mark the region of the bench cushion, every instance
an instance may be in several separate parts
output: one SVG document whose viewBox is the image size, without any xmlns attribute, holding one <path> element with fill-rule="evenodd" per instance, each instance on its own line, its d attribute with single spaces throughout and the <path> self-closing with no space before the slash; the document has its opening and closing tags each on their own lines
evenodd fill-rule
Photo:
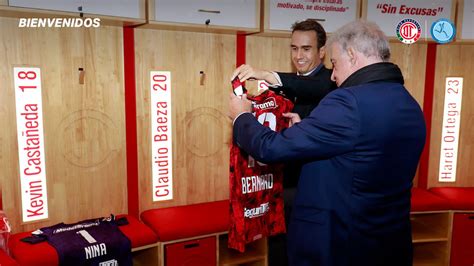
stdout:
<svg viewBox="0 0 474 266">
<path fill-rule="evenodd" d="M 437 187 L 428 189 L 433 193 L 440 197 L 445 198 L 449 203 L 452 210 L 474 210 L 474 187 Z"/>
<path fill-rule="evenodd" d="M 229 221 L 229 200 L 209 202 L 204 203 L 189 205 L 164 208 L 147 210 L 141 214 L 142 221 L 155 231 L 158 236 L 159 240 L 164 242 L 174 240 L 221 232 L 228 231 Z"/>
<path fill-rule="evenodd" d="M 447 200 L 432 193 L 427 190 L 418 188 L 412 188 L 411 205 L 411 212 L 432 211 L 450 210 L 450 205 Z"/>
<path fill-rule="evenodd" d="M 58 265 L 59 261 L 58 255 L 54 247 L 47 242 L 43 242 L 36 244 L 31 244 L 20 241 L 23 238 L 31 236 L 31 231 L 29 232 L 18 233 L 11 236 L 9 240 L 9 245 L 12 257 L 21 265 Z M 126 217 L 129 223 L 128 225 L 119 226 L 119 228 L 131 241 L 132 248 L 133 248 L 156 243 L 158 239 L 155 233 L 148 227 L 132 216 L 126 215 L 118 215 L 117 218 Z"/>
<path fill-rule="evenodd" d="M 147 226 L 134 217 L 129 215 L 119 215 L 117 218 L 126 217 L 129 223 L 128 225 L 120 226 L 119 225 L 119 229 L 131 240 L 131 244 L 132 248 L 136 248 L 156 243 L 159 239 L 152 229 Z"/>
</svg>

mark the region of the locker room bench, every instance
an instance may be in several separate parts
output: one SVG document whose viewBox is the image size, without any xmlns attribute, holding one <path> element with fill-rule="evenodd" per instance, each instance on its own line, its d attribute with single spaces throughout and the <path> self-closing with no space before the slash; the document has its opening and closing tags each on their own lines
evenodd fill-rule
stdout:
<svg viewBox="0 0 474 266">
<path fill-rule="evenodd" d="M 435 188 L 430 188 L 429 191 L 434 194 L 447 200 L 450 206 L 450 209 L 456 211 L 465 210 L 474 211 L 474 187 L 437 187 Z"/>
<path fill-rule="evenodd" d="M 438 187 L 427 190 L 419 189 L 412 189 L 412 212 L 411 216 L 414 247 L 414 265 L 421 261 L 427 265 L 449 265 L 453 266 L 466 265 L 474 265 L 474 255 L 470 251 L 466 253 L 466 247 L 471 250 L 474 245 L 474 232 L 473 228 L 474 222 L 472 213 L 474 212 L 474 188 L 448 187 Z"/>
<path fill-rule="evenodd" d="M 450 210 L 450 205 L 448 201 L 444 198 L 437 195 L 425 189 L 416 188 L 412 188 L 411 207 L 411 212 L 420 212 L 439 211 L 443 211 Z"/>
<path fill-rule="evenodd" d="M 413 265 L 446 265 L 449 257 L 450 234 L 452 219 L 449 202 L 445 199 L 440 197 L 426 189 L 412 188 L 411 213 L 410 217 L 412 229 L 412 238 L 414 251 L 413 260 Z"/>
<path fill-rule="evenodd" d="M 141 213 L 141 220 L 155 232 L 160 242 L 165 242 L 180 239 L 191 238 L 197 236 L 205 235 L 227 231 L 229 223 L 229 200 L 210 202 L 181 206 L 148 210 Z"/>
<path fill-rule="evenodd" d="M 126 217 L 129 223 L 118 228 L 131 240 L 133 261 L 135 265 L 152 265 L 152 263 L 158 261 L 158 239 L 155 233 L 147 226 L 130 215 L 118 215 L 117 218 Z M 10 236 L 9 247 L 11 252 L 11 256 L 22 266 L 32 265 L 58 265 L 58 256 L 55 249 L 46 242 L 35 244 L 30 244 L 20 241 L 20 239 L 31 235 L 31 231 L 29 232 L 18 233 Z"/>
<path fill-rule="evenodd" d="M 448 200 L 452 210 L 453 210 L 452 235 L 451 239 L 450 266 L 455 266 L 474 265 L 474 253 L 471 251 L 474 250 L 474 187 L 438 187 L 436 188 L 431 188 L 430 191 L 435 194 Z"/>
<path fill-rule="evenodd" d="M 154 230 L 158 237 L 160 242 L 160 265 L 163 266 L 166 259 L 168 265 L 182 265 L 182 263 L 191 261 L 195 264 L 184 264 L 187 265 L 220 265 L 234 265 L 248 263 L 252 263 L 252 265 L 267 265 L 267 254 L 266 239 L 261 239 L 253 243 L 247 245 L 245 254 L 227 248 L 227 234 L 229 223 L 229 200 L 218 201 L 164 208 L 147 210 L 141 214 L 141 220 L 147 225 Z"/>
</svg>

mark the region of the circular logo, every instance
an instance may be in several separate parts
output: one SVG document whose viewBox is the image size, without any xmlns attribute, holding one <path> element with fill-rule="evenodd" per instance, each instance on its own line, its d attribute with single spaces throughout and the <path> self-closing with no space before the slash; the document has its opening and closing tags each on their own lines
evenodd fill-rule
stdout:
<svg viewBox="0 0 474 266">
<path fill-rule="evenodd" d="M 442 44 L 451 42 L 453 39 L 456 33 L 455 27 L 453 23 L 450 20 L 442 18 L 434 22 L 431 26 L 431 35 L 433 39 L 437 42 Z"/>
<path fill-rule="evenodd" d="M 108 162 L 118 154 L 121 147 L 121 143 L 120 134 L 117 134 L 118 129 L 113 120 L 105 113 L 101 111 L 92 109 L 83 109 L 71 113 L 65 116 L 59 125 L 58 132 L 60 137 L 56 143 L 61 147 L 57 150 L 61 150 L 66 161 L 78 167 L 87 168 L 101 167 L 104 163 Z"/>
<path fill-rule="evenodd" d="M 198 157 L 208 157 L 217 154 L 222 148 L 227 146 L 226 140 L 230 139 L 231 129 L 229 124 L 225 115 L 221 113 L 218 109 L 206 107 L 202 107 L 193 110 L 186 114 L 185 120 L 186 126 L 185 137 L 186 149 Z"/>
<path fill-rule="evenodd" d="M 421 34 L 421 27 L 419 23 L 415 20 L 413 19 L 404 19 L 397 24 L 396 32 L 397 36 L 400 41 L 406 44 L 410 44 L 414 43 L 420 38 Z"/>
</svg>

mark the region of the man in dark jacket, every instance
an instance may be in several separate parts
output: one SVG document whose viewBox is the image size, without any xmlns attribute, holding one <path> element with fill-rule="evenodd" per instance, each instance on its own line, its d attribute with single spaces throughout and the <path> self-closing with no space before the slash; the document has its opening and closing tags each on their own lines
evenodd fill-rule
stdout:
<svg viewBox="0 0 474 266">
<path fill-rule="evenodd" d="M 326 33 L 323 27 L 315 19 L 307 19 L 307 20 L 293 24 L 292 28 L 291 45 L 291 57 L 293 64 L 296 69 L 296 73 L 286 73 L 269 71 L 256 69 L 248 65 L 242 65 L 234 71 L 233 79 L 238 73 L 241 80 L 254 79 L 264 80 L 270 85 L 270 89 L 283 95 L 295 103 L 293 112 L 298 113 L 301 118 L 306 117 L 318 104 L 325 95 L 336 88 L 336 84 L 331 80 L 331 71 L 324 66 L 323 61 L 325 55 Z"/>
<path fill-rule="evenodd" d="M 336 84 L 331 80 L 331 75 L 332 71 L 326 68 L 323 63 L 325 54 L 326 32 L 320 23 L 313 19 L 308 19 L 301 22 L 297 22 L 292 25 L 291 48 L 291 57 L 293 64 L 296 69 L 296 73 L 286 73 L 266 71 L 252 68 L 250 65 L 243 65 L 236 69 L 235 74 L 240 73 L 243 80 L 250 78 L 264 80 L 271 85 L 269 89 L 283 95 L 295 103 L 292 112 L 296 113 L 302 118 L 308 116 L 313 109 L 317 106 L 323 97 L 336 88 Z M 284 187 L 285 215 L 287 224 L 291 214 L 292 206 L 301 169 L 301 162 L 287 162 L 285 166 L 283 183 Z M 268 246 L 269 250 L 269 266 L 283 266 L 287 265 L 286 246 L 285 234 L 269 238 Z"/>
<path fill-rule="evenodd" d="M 288 242 L 290 265 L 297 266 L 310 265 L 327 266 L 352 265 L 377 266 L 381 265 L 400 266 L 412 265 L 411 227 L 409 217 L 412 182 L 425 141 L 426 132 L 423 114 L 418 104 L 403 85 L 404 81 L 401 71 L 396 65 L 388 62 L 390 55 L 388 40 L 378 26 L 373 23 L 358 21 L 346 25 L 332 34 L 328 42 L 333 70 L 332 78 L 340 88 L 328 94 L 312 112 L 303 120 L 293 117 L 293 126 L 279 133 L 269 130 L 256 121 L 251 113 L 251 103 L 244 97 L 230 96 L 230 117 L 234 121 L 233 134 L 234 142 L 256 159 L 265 163 L 292 160 L 305 160 L 302 170 L 288 234 Z"/>
</svg>

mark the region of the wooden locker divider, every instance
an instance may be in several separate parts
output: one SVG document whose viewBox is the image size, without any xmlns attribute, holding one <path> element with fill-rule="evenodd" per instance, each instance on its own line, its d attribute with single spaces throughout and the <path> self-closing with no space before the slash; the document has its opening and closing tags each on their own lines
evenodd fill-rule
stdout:
<svg viewBox="0 0 474 266">
<path fill-rule="evenodd" d="M 219 200 L 228 198 L 228 182 L 229 152 L 231 137 L 231 121 L 227 118 L 228 98 L 230 90 L 230 76 L 235 67 L 236 44 L 235 35 L 145 29 L 135 28 L 137 93 L 137 111 L 140 211 L 160 207 L 165 207 Z M 172 104 L 173 170 L 174 199 L 166 202 L 152 202 L 150 143 L 150 85 L 149 74 L 151 70 L 171 71 Z M 201 85 L 201 70 L 206 76 L 204 85 Z"/>
<path fill-rule="evenodd" d="M 105 26 L 91 29 L 79 28 L 17 28 L 18 20 L 11 18 L 0 18 L 0 36 L 10 36 L 0 40 L 3 48 L 0 55 L 5 61 L 0 67 L 0 123 L 5 126 L 0 135 L 2 141 L 1 172 L 3 187 L 12 188 L 4 191 L 4 207 L 15 232 L 33 230 L 43 226 L 61 222 L 72 222 L 94 217 L 106 216 L 110 214 L 126 213 L 126 193 L 125 144 L 122 35 L 122 28 Z M 49 217 L 48 221 L 21 224 L 21 206 L 16 129 L 15 98 L 12 75 L 13 67 L 18 65 L 40 67 L 42 75 L 43 109 L 45 150 L 49 205 Z M 81 85 L 78 79 L 81 67 L 83 71 L 85 84 Z"/>
<path fill-rule="evenodd" d="M 252 35 L 247 37 L 246 48 L 247 53 L 246 62 L 251 66 L 256 68 L 282 72 L 293 72 L 290 51 L 290 45 L 291 39 L 288 37 L 265 37 Z M 246 88 L 249 89 L 249 93 L 253 94 L 257 94 L 257 86 L 255 81 L 246 81 Z"/>
<path fill-rule="evenodd" d="M 437 60 L 436 64 L 434 88 L 433 111 L 430 152 L 430 156 L 428 176 L 428 187 L 450 186 L 463 187 L 473 187 L 474 185 L 474 148 L 474 140 L 472 137 L 474 130 L 474 106 L 468 103 L 474 102 L 474 91 L 471 89 L 474 83 L 474 77 L 472 74 L 474 71 L 474 66 L 472 59 L 474 56 L 474 45 L 465 43 L 459 44 L 439 45 L 437 49 Z M 439 163 L 440 154 L 442 125 L 444 102 L 444 96 L 446 77 L 463 77 L 463 95 L 458 152 L 457 173 L 456 183 L 442 183 L 438 181 Z"/>
</svg>

